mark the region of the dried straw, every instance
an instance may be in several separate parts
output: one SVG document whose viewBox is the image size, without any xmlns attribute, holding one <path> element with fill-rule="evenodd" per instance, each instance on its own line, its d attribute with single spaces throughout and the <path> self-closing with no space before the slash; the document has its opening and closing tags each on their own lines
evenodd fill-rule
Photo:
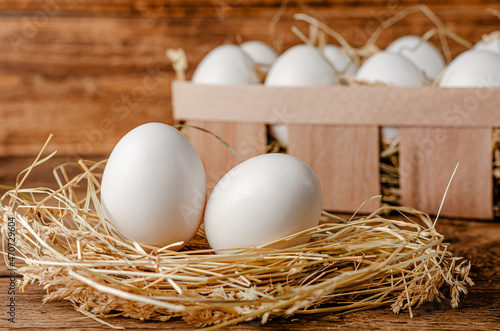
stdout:
<svg viewBox="0 0 500 331">
<path fill-rule="evenodd" d="M 48 291 L 43 301 L 66 300 L 73 302 L 80 312 L 110 326 L 103 318 L 120 315 L 142 320 L 166 320 L 180 318 L 194 326 L 214 329 L 258 318 L 264 323 L 271 318 L 327 312 L 336 313 L 387 306 L 397 313 L 406 309 L 412 317 L 413 311 L 425 302 L 444 299 L 440 289 L 445 283 L 451 287 L 451 307 L 457 307 L 460 293 L 467 293 L 467 285 L 474 285 L 469 276 L 470 262 L 452 255 L 428 216 L 408 208 L 399 208 L 398 212 L 414 215 L 413 219 L 396 220 L 379 217 L 381 210 L 365 217 L 352 217 L 348 221 L 323 211 L 322 225 L 279 240 L 284 241 L 300 236 L 312 235 L 312 240 L 305 244 L 284 249 L 270 248 L 271 243 L 254 248 L 245 248 L 231 255 L 216 254 L 209 248 L 203 230 L 178 253 L 165 247 L 152 247 L 129 241 L 116 234 L 103 215 L 99 200 L 100 180 L 106 162 L 79 161 L 60 165 L 53 170 L 59 189 L 17 187 L 7 192 L 1 199 L 3 206 L 0 217 L 1 232 L 6 237 L 8 217 L 14 217 L 17 224 L 17 255 L 23 261 L 18 270 L 24 277 L 17 282 L 22 291 L 36 281 Z"/>
<path fill-rule="evenodd" d="M 185 71 L 187 70 L 188 66 L 187 56 L 182 48 L 177 48 L 179 49 L 167 49 L 166 54 L 166 56 L 172 63 L 173 68 L 176 74 L 176 79 L 181 81 L 185 80 Z"/>
<path fill-rule="evenodd" d="M 400 206 L 401 204 L 400 184 L 399 177 L 399 152 L 400 136 L 394 140 L 387 140 L 381 139 L 380 156 L 380 177 L 382 192 L 382 202 L 384 205 L 395 206 Z"/>
</svg>

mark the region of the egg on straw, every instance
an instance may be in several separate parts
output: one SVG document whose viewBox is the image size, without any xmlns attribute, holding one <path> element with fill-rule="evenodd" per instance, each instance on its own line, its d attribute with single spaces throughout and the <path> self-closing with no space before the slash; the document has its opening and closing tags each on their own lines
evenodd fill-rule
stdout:
<svg viewBox="0 0 500 331">
<path fill-rule="evenodd" d="M 445 70 L 440 80 L 439 85 L 441 87 L 496 87 L 500 86 L 500 57 L 498 54 L 488 51 L 473 49 L 462 53 L 453 60 Z"/>
<path fill-rule="evenodd" d="M 203 164 L 195 149 L 184 135 L 171 126 L 161 123 L 146 123 L 127 133 L 115 146 L 107 162 L 101 185 L 101 202 L 104 215 L 116 230 L 127 239 L 159 248 L 167 246 L 172 250 L 177 250 L 184 246 L 195 234 L 202 220 L 206 197 L 206 179 Z"/>
<path fill-rule="evenodd" d="M 488 51 L 498 54 L 500 57 L 500 32 L 494 32 L 490 34 L 485 36 L 473 46 L 475 50 Z"/>
<path fill-rule="evenodd" d="M 349 76 L 355 75 L 356 71 L 358 70 L 358 66 L 354 60 L 350 56 L 346 54 L 342 48 L 336 45 L 328 44 L 323 47 L 323 52 L 325 56 L 331 63 L 337 72 L 344 75 Z"/>
<path fill-rule="evenodd" d="M 263 42 L 255 40 L 252 40 L 241 43 L 240 47 L 244 53 L 248 55 L 261 71 L 267 73 L 270 67 L 273 63 L 278 57 L 277 52 L 267 44 Z"/>
<path fill-rule="evenodd" d="M 312 169 L 302 161 L 295 157 L 286 154 L 272 153 L 254 157 L 238 165 L 227 173 L 216 185 L 208 200 L 205 214 L 204 223 L 207 239 L 212 249 L 216 249 L 218 253 L 228 253 L 243 248 L 253 247 L 279 240 L 285 237 L 318 226 L 322 208 L 322 193 L 319 181 Z M 307 242 L 311 236 L 303 236 L 278 243 L 274 247 L 290 247 Z"/>
<path fill-rule="evenodd" d="M 229 85 L 235 85 L 259 83 L 259 78 L 254 70 L 255 64 L 247 54 L 237 45 L 227 44 L 216 47 L 205 56 L 196 68 L 191 81 L 198 84 Z"/>
<path fill-rule="evenodd" d="M 426 75 L 429 81 L 434 81 L 446 65 L 445 59 L 439 50 L 434 45 L 418 36 L 408 35 L 399 38 L 392 42 L 386 49 L 386 51 L 397 53 L 401 55 L 410 61 Z"/>
</svg>

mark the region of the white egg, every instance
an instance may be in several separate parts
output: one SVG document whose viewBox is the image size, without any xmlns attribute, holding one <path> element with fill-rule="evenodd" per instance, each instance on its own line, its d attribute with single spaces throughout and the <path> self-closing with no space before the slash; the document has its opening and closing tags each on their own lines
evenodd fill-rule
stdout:
<svg viewBox="0 0 500 331">
<path fill-rule="evenodd" d="M 259 79 L 254 70 L 255 63 L 245 54 L 240 47 L 230 44 L 226 45 L 218 46 L 208 53 L 198 65 L 192 77 L 192 82 L 200 84 L 220 84 L 235 85 L 259 83 Z"/>
<path fill-rule="evenodd" d="M 408 86 L 420 86 L 425 85 L 426 81 L 425 77 L 422 71 L 419 69 L 403 56 L 392 52 L 383 51 L 375 54 L 368 58 L 359 69 L 356 75 L 356 80 L 371 83 L 382 83 L 388 85 L 399 86 L 403 87 Z"/>
<path fill-rule="evenodd" d="M 321 51 L 311 46 L 305 45 L 296 45 L 284 52 L 272 65 L 266 78 L 265 85 L 272 86 L 317 86 L 338 84 L 339 80 L 337 75 L 331 65 L 321 53 Z"/>
<path fill-rule="evenodd" d="M 320 184 L 312 169 L 302 161 L 290 155 L 275 153 L 258 156 L 243 162 L 228 172 L 216 185 L 208 200 L 204 220 L 207 239 L 212 249 L 222 249 L 221 253 L 230 253 L 239 248 L 248 248 L 272 242 L 292 234 L 314 227 L 318 225 L 322 207 L 322 194 Z M 272 247 L 288 247 L 305 243 L 309 240 L 311 236 L 303 236 L 277 245 Z"/>
<path fill-rule="evenodd" d="M 247 41 L 240 45 L 241 48 L 253 61 L 255 63 L 265 72 L 267 72 L 273 62 L 277 59 L 278 55 L 275 50 L 265 43 L 258 41 Z"/>
<path fill-rule="evenodd" d="M 386 49 L 386 51 L 397 53 L 403 56 L 411 62 L 418 68 L 425 73 L 430 81 L 434 81 L 446 65 L 445 59 L 439 50 L 433 45 L 427 41 L 421 39 L 421 37 L 410 35 L 401 37 L 392 42 Z"/>
<path fill-rule="evenodd" d="M 350 76 L 355 75 L 356 71 L 357 71 L 358 67 L 356 63 L 350 56 L 345 53 L 341 47 L 334 45 L 328 45 L 324 46 L 323 52 L 325 56 L 332 64 L 337 72 L 346 75 Z"/>
<path fill-rule="evenodd" d="M 400 131 L 398 127 L 386 126 L 385 126 L 381 128 L 381 136 L 384 141 L 388 141 L 388 142 L 396 140 L 400 135 Z"/>
<path fill-rule="evenodd" d="M 487 51 L 482 51 L 473 49 L 463 52 L 453 60 L 445 70 L 439 83 L 439 87 L 489 87 L 500 86 L 500 56 L 494 53 Z"/>
<path fill-rule="evenodd" d="M 288 144 L 289 138 L 289 134 L 288 125 L 284 124 L 274 124 L 269 126 L 269 131 L 271 135 L 275 139 L 281 144 L 285 146 L 289 145 Z"/>
<path fill-rule="evenodd" d="M 475 45 L 474 48 L 476 50 L 493 52 L 499 55 L 500 55 L 500 34 L 496 34 L 494 35 L 490 35 L 486 36 Z"/>
<path fill-rule="evenodd" d="M 105 218 L 111 222 L 120 234 L 130 240 L 159 247 L 163 247 L 181 241 L 185 244 L 194 236 L 201 222 L 206 199 L 206 179 L 202 161 L 191 143 L 176 128 L 160 123 L 148 123 L 135 128 L 124 136 L 114 148 L 107 162 L 102 180 L 101 191 L 101 202 Z M 170 248 L 177 251 L 184 245 Z"/>
<path fill-rule="evenodd" d="M 270 86 L 320 86 L 338 84 L 340 80 L 332 66 L 322 54 L 320 50 L 308 45 L 296 45 L 286 51 L 274 62 L 269 71 L 265 81 L 265 85 Z M 270 126 L 270 131 L 274 138 L 284 145 L 288 145 L 288 127 L 284 124 L 279 124 Z"/>
<path fill-rule="evenodd" d="M 399 54 L 386 51 L 382 51 L 373 55 L 365 61 L 356 74 L 356 80 L 372 83 L 382 83 L 395 86 L 420 86 L 425 85 L 426 79 L 422 71 L 421 71 L 407 59 Z M 398 127 L 382 127 L 382 140 L 394 140 L 400 135 Z"/>
</svg>

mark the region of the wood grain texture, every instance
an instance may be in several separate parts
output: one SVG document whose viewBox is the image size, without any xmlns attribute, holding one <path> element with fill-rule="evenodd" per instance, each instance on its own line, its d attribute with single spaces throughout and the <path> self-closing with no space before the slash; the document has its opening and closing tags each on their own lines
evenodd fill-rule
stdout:
<svg viewBox="0 0 500 331">
<path fill-rule="evenodd" d="M 401 128 L 400 159 L 400 180 L 402 205 L 410 205 L 415 208 L 435 215 L 438 211 L 443 195 L 456 165 L 461 163 L 448 191 L 441 215 L 456 217 L 493 219 L 493 193 L 491 140 L 492 134 L 491 128 Z"/>
<path fill-rule="evenodd" d="M 225 141 L 230 146 L 245 160 L 258 155 L 266 153 L 267 140 L 266 135 L 266 128 L 264 124 L 242 123 L 207 122 L 190 121 L 187 124 L 205 129 L 215 134 Z M 240 162 L 217 138 L 205 132 L 200 131 L 193 128 L 189 128 L 188 138 L 199 153 L 204 165 L 207 178 L 207 186 L 214 186 L 226 173 Z"/>
<path fill-rule="evenodd" d="M 348 212 L 354 212 L 367 200 L 374 196 L 379 195 L 381 191 L 379 173 L 379 132 L 378 127 L 353 126 L 349 127 L 310 125 L 289 125 L 289 139 L 288 154 L 295 156 L 307 163 L 315 172 L 321 184 L 323 193 L 323 209 Z M 359 212 L 371 212 L 380 206 L 380 200 L 374 200 L 364 203 Z"/>
<path fill-rule="evenodd" d="M 36 155 L 50 133 L 56 134 L 49 149 L 56 149 L 66 155 L 100 155 L 109 153 L 120 137 L 136 126 L 151 121 L 172 122 L 169 104 L 169 64 L 164 55 L 165 48 L 153 43 L 155 33 L 146 21 L 93 18 L 82 18 L 76 19 L 53 17 L 38 28 L 30 39 L 31 34 L 23 35 L 23 19 L 1 17 L 0 44 L 5 46 L 2 52 L 0 66 L 0 79 L 3 85 L 0 94 L 2 128 L 0 132 L 0 156 L 23 156 Z M 134 47 L 125 47 L 127 41 L 135 43 Z M 134 26 L 140 34 L 134 36 Z M 14 38 L 19 33 L 20 40 Z"/>
<path fill-rule="evenodd" d="M 288 319 L 275 319 L 262 326 L 259 321 L 247 322 L 227 328 L 229 330 L 304 330 L 305 325 L 312 330 L 327 330 L 331 329 L 342 330 L 364 329 L 387 330 L 455 330 L 496 330 L 500 324 L 500 252 L 500 224 L 482 222 L 439 219 L 436 230 L 445 235 L 445 242 L 450 242 L 449 250 L 457 256 L 463 256 L 472 260 L 471 276 L 476 284 L 461 301 L 457 309 L 449 309 L 448 302 L 442 303 L 435 302 L 426 304 L 414 312 L 415 316 L 412 320 L 406 312 L 396 315 L 391 312 L 389 307 L 382 307 L 372 310 L 356 312 L 345 315 L 333 314 L 298 315 Z M 0 320 L 0 328 L 40 330 L 42 327 L 50 330 L 111 330 L 96 322 L 85 317 L 74 310 L 72 303 L 64 301 L 42 304 L 42 300 L 46 291 L 34 284 L 24 293 L 16 293 L 16 325 L 6 322 L 6 307 L 2 305 L 0 312 L 3 316 Z M 179 320 L 173 320 L 166 322 L 144 322 L 122 317 L 106 318 L 107 322 L 130 329 L 151 330 L 192 330 L 190 326 Z M 5 303 L 9 300 L 8 290 L 10 279 L 4 273 L 0 280 L 0 302 Z M 0 272 L 2 263 L 0 260 Z"/>
</svg>

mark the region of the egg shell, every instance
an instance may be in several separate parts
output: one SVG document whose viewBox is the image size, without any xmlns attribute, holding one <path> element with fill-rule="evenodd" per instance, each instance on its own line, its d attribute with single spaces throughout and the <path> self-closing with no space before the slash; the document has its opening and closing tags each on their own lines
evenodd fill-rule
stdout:
<svg viewBox="0 0 500 331">
<path fill-rule="evenodd" d="M 318 225 L 322 206 L 322 194 L 320 184 L 316 176 L 310 167 L 299 159 L 285 154 L 274 153 L 261 155 L 248 160 L 240 164 L 228 172 L 216 185 L 208 200 L 204 220 L 207 239 L 212 249 L 223 249 L 218 253 L 230 253 L 239 248 L 253 247 L 280 239 L 286 236 Z M 282 243 L 273 247 L 287 247 L 304 243 L 308 241 L 310 237 L 304 236 Z"/>
<path fill-rule="evenodd" d="M 430 81 L 434 81 L 446 65 L 445 59 L 439 50 L 434 45 L 429 42 L 424 40 L 420 37 L 412 35 L 408 35 L 399 38 L 392 42 L 386 49 L 386 51 L 393 52 L 402 55 L 411 62 L 418 68 L 425 73 Z"/>
<path fill-rule="evenodd" d="M 355 75 L 356 71 L 357 71 L 358 67 L 356 63 L 350 56 L 345 53 L 341 47 L 334 45 L 329 44 L 324 46 L 323 52 L 325 56 L 331 63 L 334 67 L 337 72 L 346 75 L 350 76 Z"/>
<path fill-rule="evenodd" d="M 114 148 L 107 162 L 103 175 L 101 187 L 101 202 L 104 215 L 114 226 L 120 234 L 130 240 L 145 244 L 161 247 L 181 241 L 185 244 L 194 236 L 201 222 L 206 200 L 206 179 L 203 164 L 198 154 L 186 137 L 173 127 L 160 123 L 147 123 L 136 128 L 125 135 Z M 184 245 L 173 247 L 172 251 L 179 249 Z"/>
<path fill-rule="evenodd" d="M 371 83 L 383 83 L 387 85 L 400 86 L 420 86 L 425 85 L 426 81 L 425 77 L 422 71 L 419 69 L 403 56 L 392 52 L 383 51 L 375 54 L 368 58 L 359 69 L 356 75 L 356 80 Z"/>
<path fill-rule="evenodd" d="M 269 71 L 265 81 L 265 85 L 270 86 L 286 86 L 290 87 L 334 85 L 339 83 L 338 77 L 332 66 L 322 54 L 320 50 L 311 46 L 305 45 L 296 45 L 286 51 L 274 62 Z M 288 145 L 288 126 L 284 124 L 270 125 L 270 134 L 283 145 Z"/>
<path fill-rule="evenodd" d="M 289 138 L 289 134 L 288 125 L 284 124 L 274 124 L 269 126 L 269 131 L 272 137 L 276 140 L 281 144 L 285 146 L 289 145 L 288 144 Z"/>
<path fill-rule="evenodd" d="M 265 85 L 272 86 L 319 86 L 336 84 L 340 83 L 338 77 L 331 65 L 322 54 L 320 50 L 308 45 L 294 45 L 277 58 L 271 67 L 265 81 Z"/>
<path fill-rule="evenodd" d="M 248 41 L 241 44 L 240 47 L 252 60 L 252 61 L 258 65 L 263 65 L 262 68 L 268 69 L 276 59 L 277 59 L 278 55 L 275 50 L 265 43 L 259 41 L 251 40 L 253 41 Z"/>
<path fill-rule="evenodd" d="M 487 51 L 482 51 L 473 49 L 463 52 L 454 59 L 445 70 L 440 80 L 439 85 L 441 87 L 496 87 L 500 86 L 500 56 L 494 53 Z"/>
<path fill-rule="evenodd" d="M 373 55 L 365 61 L 356 74 L 356 80 L 372 83 L 380 82 L 388 85 L 399 86 L 420 86 L 425 85 L 426 79 L 422 71 L 421 71 L 407 59 L 401 55 L 396 53 L 386 51 L 382 51 Z M 381 131 L 382 139 L 391 141 L 400 136 L 399 128 L 395 127 L 382 127 Z"/>
<path fill-rule="evenodd" d="M 229 44 L 216 47 L 206 55 L 198 65 L 193 75 L 191 82 L 201 84 L 226 85 L 238 85 L 259 83 L 259 79 L 254 69 L 255 63 L 242 50 L 239 46 Z"/>
<path fill-rule="evenodd" d="M 394 140 L 398 138 L 400 135 L 400 130 L 398 127 L 388 126 L 383 126 L 381 129 L 381 134 L 382 140 L 389 141 L 389 142 Z"/>
<path fill-rule="evenodd" d="M 492 35 L 484 37 L 484 38 L 474 45 L 474 50 L 485 51 L 489 51 L 494 53 L 498 55 L 500 55 L 500 35 L 496 34 L 498 35 Z"/>
</svg>

